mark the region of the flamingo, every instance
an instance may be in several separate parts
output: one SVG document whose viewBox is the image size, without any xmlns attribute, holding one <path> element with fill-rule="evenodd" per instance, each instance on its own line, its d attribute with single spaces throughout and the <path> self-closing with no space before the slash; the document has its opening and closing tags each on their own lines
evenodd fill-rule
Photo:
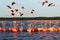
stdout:
<svg viewBox="0 0 60 40">
<path fill-rule="evenodd" d="M 17 3 L 13 2 L 10 4 L 13 5 Z"/>
<path fill-rule="evenodd" d="M 55 6 L 55 4 L 54 3 L 50 3 L 49 2 L 48 7 L 51 6 Z"/>
</svg>

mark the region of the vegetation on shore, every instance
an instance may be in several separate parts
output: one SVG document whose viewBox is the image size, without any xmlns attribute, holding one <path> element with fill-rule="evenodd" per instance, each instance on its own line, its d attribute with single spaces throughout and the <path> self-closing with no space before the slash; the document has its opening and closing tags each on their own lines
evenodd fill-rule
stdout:
<svg viewBox="0 0 60 40">
<path fill-rule="evenodd" d="M 0 20 L 60 20 L 60 17 L 9 17 L 11 18 L 7 17 L 0 17 Z"/>
</svg>

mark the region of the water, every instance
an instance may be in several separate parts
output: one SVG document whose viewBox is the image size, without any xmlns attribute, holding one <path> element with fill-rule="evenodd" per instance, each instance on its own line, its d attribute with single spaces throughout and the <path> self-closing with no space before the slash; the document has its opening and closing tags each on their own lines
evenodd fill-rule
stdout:
<svg viewBox="0 0 60 40">
<path fill-rule="evenodd" d="M 60 32 L 34 32 L 30 33 L 26 32 L 15 32 L 17 33 L 6 31 L 8 32 L 1 32 L 0 30 L 0 40 L 60 40 Z M 24 28 L 27 29 L 28 28 L 28 24 L 32 23 L 30 22 L 28 22 L 24 21 L 23 23 L 25 24 Z M 7 30 L 10 26 L 10 22 L 12 21 L 8 21 L 6 22 L 5 23 L 5 24 Z M 22 23 L 18 21 L 17 23 L 18 25 L 19 23 L 18 28 L 20 28 L 20 23 Z M 39 23 L 40 22 L 36 22 L 36 27 L 38 27 Z M 1 22 L 0 25 L 1 26 L 2 26 Z M 13 22 L 12 25 L 13 26 L 14 26 Z M 60 26 L 60 23 L 59 24 Z"/>
<path fill-rule="evenodd" d="M 34 33 L 22 32 L 15 33 L 11 32 L 0 32 L 0 40 L 60 40 L 60 33 L 55 33 L 57 32 L 52 33 L 46 32 L 42 33 L 44 32 L 34 32 Z"/>
</svg>

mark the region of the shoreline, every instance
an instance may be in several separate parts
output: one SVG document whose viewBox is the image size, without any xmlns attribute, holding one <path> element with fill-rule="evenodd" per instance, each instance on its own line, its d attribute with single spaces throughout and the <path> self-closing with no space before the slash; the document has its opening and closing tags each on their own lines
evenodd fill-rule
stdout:
<svg viewBox="0 0 60 40">
<path fill-rule="evenodd" d="M 60 20 L 60 17 L 0 17 L 0 20 Z"/>
</svg>

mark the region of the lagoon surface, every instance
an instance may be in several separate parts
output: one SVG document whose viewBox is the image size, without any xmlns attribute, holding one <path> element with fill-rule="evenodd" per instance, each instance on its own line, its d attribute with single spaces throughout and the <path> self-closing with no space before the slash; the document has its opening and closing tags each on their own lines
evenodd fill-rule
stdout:
<svg viewBox="0 0 60 40">
<path fill-rule="evenodd" d="M 50 33 L 48 32 L 43 32 L 45 33 L 41 32 L 36 32 L 32 33 L 24 32 L 12 33 L 14 32 L 0 32 L 0 40 L 60 40 L 60 33 L 54 32 Z"/>
<path fill-rule="evenodd" d="M 25 32 L 19 32 L 21 31 L 15 32 L 10 32 L 8 31 L 4 32 L 0 31 L 0 40 L 60 40 L 60 32 L 31 32 L 33 33 Z M 39 27 L 39 26 L 41 22 L 37 21 L 38 22 L 34 21 L 36 22 L 32 21 L 28 22 L 30 21 L 17 21 L 18 26 L 18 30 L 21 26 L 20 23 L 24 23 L 25 24 L 23 28 L 26 29 L 27 29 L 29 24 L 32 23 L 32 24 L 37 23 L 35 24 L 36 28 Z M 12 26 L 11 24 L 12 28 L 14 25 L 13 21 L 9 20 L 10 21 L 4 21 L 4 23 L 7 31 L 10 26 L 10 22 L 12 22 Z M 56 26 L 60 27 L 60 20 L 59 22 L 58 20 L 58 24 L 57 21 L 54 22 L 52 21 L 53 24 L 56 23 L 59 25 Z M 2 24 L 0 20 L 0 27 L 2 27 Z M 44 22 L 43 20 L 42 22 Z M 46 20 L 46 22 L 47 22 L 47 21 Z M 47 27 L 48 27 L 48 26 L 47 25 Z"/>
</svg>

